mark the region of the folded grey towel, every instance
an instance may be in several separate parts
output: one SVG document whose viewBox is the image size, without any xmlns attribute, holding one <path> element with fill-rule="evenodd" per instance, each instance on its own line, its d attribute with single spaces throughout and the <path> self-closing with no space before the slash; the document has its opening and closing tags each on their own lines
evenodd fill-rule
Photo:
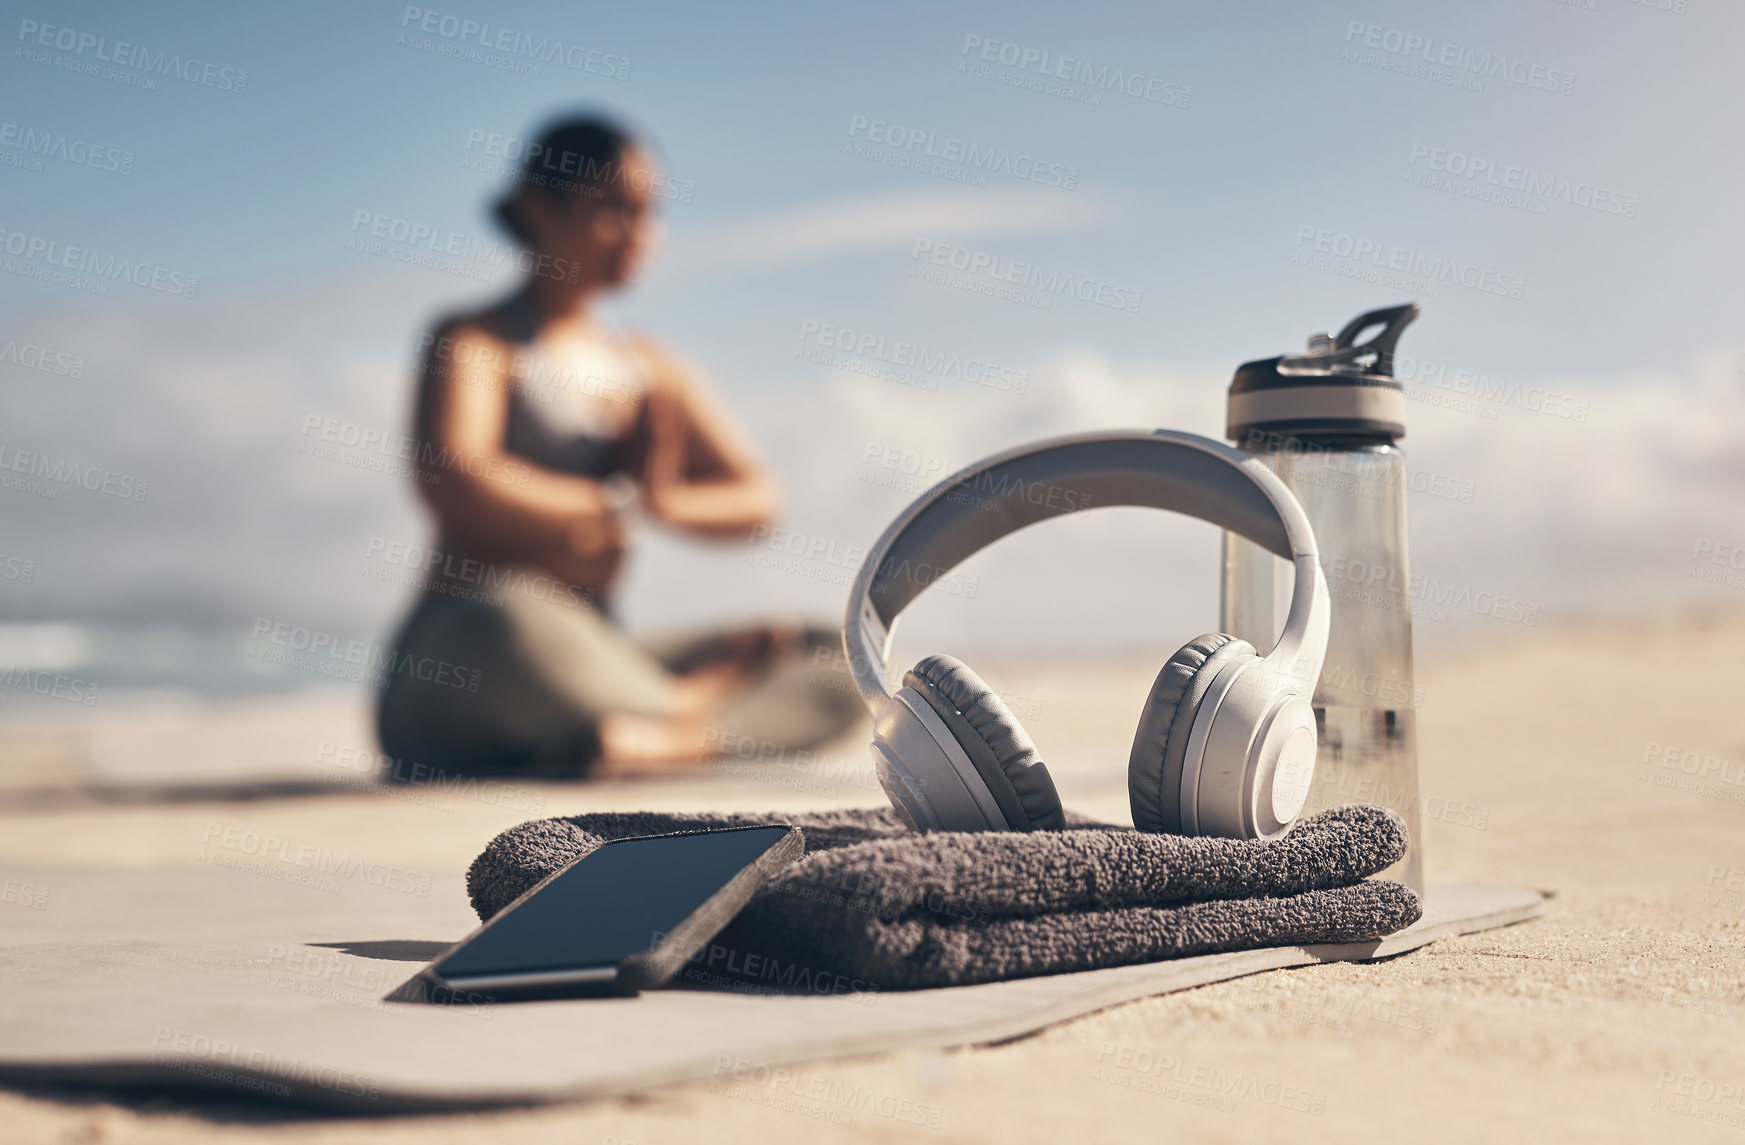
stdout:
<svg viewBox="0 0 1745 1145">
<path fill-rule="evenodd" d="M 1267 946 L 1369 941 L 1410 925 L 1422 915 L 1418 897 L 1401 883 L 1362 881 L 1404 855 L 1408 837 L 1402 819 L 1379 807 L 1352 804 L 1305 819 L 1286 839 L 1269 843 L 1143 833 L 1069 815 L 1066 831 L 913 834 L 887 808 L 786 814 L 597 813 L 527 822 L 496 837 L 471 866 L 467 883 L 474 909 L 484 920 L 563 864 L 613 838 L 765 823 L 793 823 L 805 834 L 805 854 L 773 878 L 694 961 L 690 980 L 825 992 L 957 985 Z"/>
</svg>

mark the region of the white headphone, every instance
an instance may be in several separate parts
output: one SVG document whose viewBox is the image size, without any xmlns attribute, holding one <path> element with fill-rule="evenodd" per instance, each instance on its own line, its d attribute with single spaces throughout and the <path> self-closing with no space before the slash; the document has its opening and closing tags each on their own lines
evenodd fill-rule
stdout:
<svg viewBox="0 0 1745 1145">
<path fill-rule="evenodd" d="M 1279 642 L 1263 657 L 1248 643 L 1219 632 L 1202 636 L 1177 651 L 1161 669 L 1141 715 L 1129 762 L 1130 803 L 1136 828 L 1157 832 L 1275 840 L 1290 830 L 1308 793 L 1316 756 L 1316 718 L 1310 703 L 1328 641 L 1330 602 L 1309 520 L 1290 491 L 1265 464 L 1218 441 L 1175 431 L 1121 430 L 1056 437 L 995 455 L 965 468 L 924 494 L 890 525 L 869 553 L 851 590 L 844 628 L 844 648 L 859 691 L 875 717 L 873 751 L 882 787 L 900 815 L 913 829 L 959 831 L 1060 829 L 1065 819 L 1054 784 L 1025 731 L 1002 702 L 966 665 L 946 655 L 919 661 L 893 695 L 886 684 L 887 658 L 897 616 L 929 585 L 980 549 L 1033 523 L 1094 507 L 1137 506 L 1177 511 L 1232 531 L 1293 563 L 1295 580 L 1287 617 Z"/>
</svg>

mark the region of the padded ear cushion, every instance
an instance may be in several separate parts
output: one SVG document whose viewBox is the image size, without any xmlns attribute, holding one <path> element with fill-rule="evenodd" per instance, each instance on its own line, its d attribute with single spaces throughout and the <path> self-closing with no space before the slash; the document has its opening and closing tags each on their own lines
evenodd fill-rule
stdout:
<svg viewBox="0 0 1745 1145">
<path fill-rule="evenodd" d="M 1252 645 L 1225 634 L 1215 633 L 1200 636 L 1174 653 L 1158 674 L 1139 720 L 1129 762 L 1130 807 L 1137 830 L 1159 833 L 1181 833 L 1182 827 L 1180 800 L 1182 772 L 1195 711 L 1224 664 L 1239 657 L 1256 655 Z"/>
<path fill-rule="evenodd" d="M 1059 830 L 1065 827 L 1062 805 L 1047 769 L 1037 758 L 1035 746 L 1001 699 L 970 668 L 951 656 L 937 655 L 924 658 L 904 678 L 903 683 L 924 697 L 959 742 L 994 796 L 1009 825 L 1015 830 Z"/>
</svg>

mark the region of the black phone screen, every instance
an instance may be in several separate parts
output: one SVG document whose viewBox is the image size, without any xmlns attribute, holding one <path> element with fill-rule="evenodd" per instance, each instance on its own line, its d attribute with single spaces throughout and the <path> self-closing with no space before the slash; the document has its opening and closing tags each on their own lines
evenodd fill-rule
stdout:
<svg viewBox="0 0 1745 1145">
<path fill-rule="evenodd" d="M 529 896 L 496 915 L 485 927 L 434 965 L 435 972 L 445 980 L 590 967 L 609 967 L 629 956 L 646 951 L 791 830 L 787 825 L 611 841 L 571 863 Z"/>
</svg>

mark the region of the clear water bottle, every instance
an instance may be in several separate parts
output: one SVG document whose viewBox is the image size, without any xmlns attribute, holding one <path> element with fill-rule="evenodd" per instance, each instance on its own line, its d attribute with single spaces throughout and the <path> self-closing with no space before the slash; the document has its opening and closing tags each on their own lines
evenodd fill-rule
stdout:
<svg viewBox="0 0 1745 1145">
<path fill-rule="evenodd" d="M 1395 443 L 1404 435 L 1404 388 L 1393 375 L 1393 349 L 1403 329 L 1419 315 L 1415 303 L 1361 314 L 1335 336 L 1313 335 L 1306 353 L 1243 363 L 1237 370 L 1229 392 L 1227 437 L 1272 468 L 1297 497 L 1313 526 L 1331 597 L 1331 625 L 1326 661 L 1312 700 L 1320 730 L 1315 780 L 1303 813 L 1352 802 L 1386 805 L 1405 818 L 1412 838 L 1406 858 L 1380 874 L 1423 892 L 1422 847 L 1415 732 L 1419 692 L 1414 680 L 1405 457 Z M 1261 648 L 1270 646 L 1283 626 L 1293 577 L 1289 564 L 1241 537 L 1226 532 L 1223 541 L 1222 629 Z M 1357 339 L 1379 326 L 1379 332 L 1361 344 Z"/>
</svg>

